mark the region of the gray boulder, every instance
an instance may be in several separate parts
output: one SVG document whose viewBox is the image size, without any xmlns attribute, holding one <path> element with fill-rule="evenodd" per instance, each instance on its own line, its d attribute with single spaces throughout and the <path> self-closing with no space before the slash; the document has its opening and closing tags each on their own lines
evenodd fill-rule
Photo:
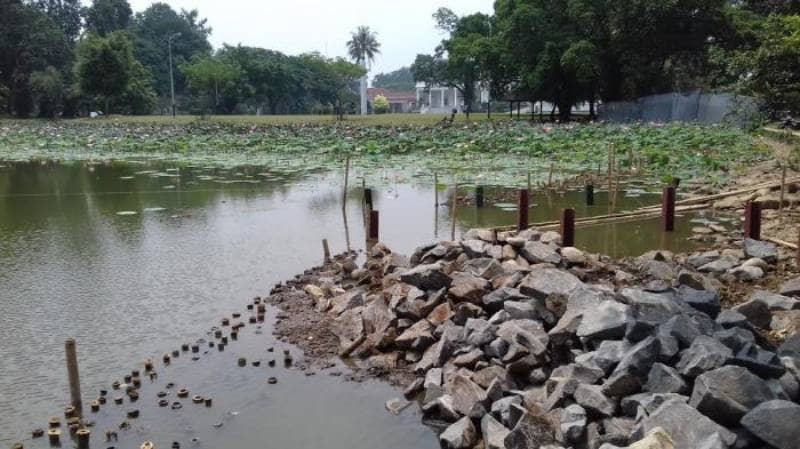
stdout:
<svg viewBox="0 0 800 449">
<path fill-rule="evenodd" d="M 451 279 L 442 270 L 443 265 L 440 263 L 433 263 L 435 264 L 420 265 L 401 274 L 400 278 L 402 282 L 416 287 L 424 291 L 433 290 L 437 290 L 444 287 L 449 287 L 451 283 Z"/>
<path fill-rule="evenodd" d="M 608 417 L 613 416 L 617 408 L 617 402 L 603 394 L 601 386 L 582 384 L 576 388 L 574 395 L 575 401 L 582 406 L 589 412 Z"/>
<path fill-rule="evenodd" d="M 636 417 L 642 410 L 646 416 L 651 414 L 663 404 L 669 401 L 679 401 L 684 403 L 688 403 L 689 397 L 673 393 L 640 393 L 623 398 L 620 402 L 620 406 L 622 411 L 625 416 Z"/>
<path fill-rule="evenodd" d="M 763 260 L 769 264 L 774 264 L 777 262 L 778 252 L 775 244 L 768 242 L 746 238 L 743 243 L 743 248 L 746 256 L 752 258 L 758 258 Z"/>
<path fill-rule="evenodd" d="M 678 298 L 698 311 L 705 313 L 712 317 L 716 317 L 719 313 L 721 309 L 718 293 L 708 290 L 699 290 L 689 286 L 684 286 L 679 287 L 678 294 Z"/>
<path fill-rule="evenodd" d="M 697 377 L 689 404 L 705 415 L 719 423 L 730 427 L 738 426 L 740 419 L 753 408 L 759 404 L 776 398 L 774 394 L 765 381 L 742 367 L 734 366 L 726 366 L 705 373 Z"/>
<path fill-rule="evenodd" d="M 475 276 L 471 274 L 462 272 L 456 272 L 451 277 L 452 281 L 448 293 L 457 302 L 467 302 L 475 304 L 480 304 L 484 295 L 488 292 L 491 285 L 488 281 L 480 277 Z"/>
<path fill-rule="evenodd" d="M 587 422 L 587 417 L 586 410 L 578 404 L 573 404 L 561 410 L 560 415 L 560 431 L 565 441 L 569 443 L 578 443 L 586 430 Z"/>
<path fill-rule="evenodd" d="M 505 447 L 508 449 L 520 449 L 537 448 L 555 442 L 555 430 L 552 422 L 545 414 L 535 410 L 534 413 L 525 412 L 516 424 L 514 428 L 507 436 L 505 440 Z"/>
<path fill-rule="evenodd" d="M 522 294 L 518 289 L 509 287 L 501 287 L 485 295 L 482 299 L 482 301 L 486 309 L 491 313 L 502 310 L 505 302 L 510 301 L 526 301 L 531 299 L 530 297 Z"/>
<path fill-rule="evenodd" d="M 800 277 L 797 277 L 785 282 L 780 286 L 779 293 L 782 295 L 795 297 L 800 295 Z"/>
<path fill-rule="evenodd" d="M 481 420 L 481 432 L 483 437 L 485 449 L 505 449 L 505 439 L 511 431 L 504 426 L 499 422 L 490 414 L 485 414 Z"/>
<path fill-rule="evenodd" d="M 567 296 L 576 289 L 586 286 L 578 278 L 569 272 L 553 268 L 534 268 L 520 283 L 519 288 L 522 294 L 534 297 L 540 299 L 545 299 L 552 294 L 559 294 Z"/>
<path fill-rule="evenodd" d="M 522 398 L 519 396 L 507 396 L 492 403 L 490 410 L 493 416 L 502 423 L 506 427 L 512 428 L 516 425 L 515 414 L 512 408 L 515 405 L 522 405 Z"/>
<path fill-rule="evenodd" d="M 648 374 L 647 382 L 644 386 L 644 390 L 654 393 L 672 393 L 683 394 L 688 392 L 688 385 L 679 372 L 670 366 L 659 363 L 655 363 Z"/>
<path fill-rule="evenodd" d="M 577 331 L 578 336 L 584 338 L 601 340 L 619 338 L 625 335 L 625 330 L 628 322 L 632 317 L 630 306 L 613 301 L 604 301 L 591 313 L 584 314 Z"/>
<path fill-rule="evenodd" d="M 630 348 L 624 355 L 617 366 L 614 372 L 629 372 L 642 377 L 646 376 L 649 372 L 652 366 L 658 359 L 660 352 L 660 341 L 653 337 L 648 337 Z"/>
<path fill-rule="evenodd" d="M 439 437 L 441 444 L 444 449 L 471 449 L 477 443 L 478 439 L 477 430 L 469 417 L 464 417 L 447 427 L 443 433 Z"/>
<path fill-rule="evenodd" d="M 737 437 L 734 433 L 705 416 L 692 407 L 679 400 L 672 400 L 664 403 L 648 417 L 641 422 L 635 434 L 636 437 L 642 437 L 657 427 L 662 427 L 673 439 L 675 448 L 687 449 L 696 447 L 697 443 L 704 440 L 714 433 L 718 433 L 725 444 L 729 446 L 733 444 Z"/>
<path fill-rule="evenodd" d="M 740 262 L 738 258 L 728 255 L 721 257 L 714 261 L 702 266 L 698 270 L 701 272 L 720 274 L 724 273 L 738 266 Z"/>
<path fill-rule="evenodd" d="M 557 265 L 561 262 L 562 258 L 553 247 L 541 242 L 529 241 L 519 250 L 519 254 L 532 264 L 547 263 Z"/>
<path fill-rule="evenodd" d="M 712 337 L 704 336 L 699 336 L 692 344 L 689 348 L 684 351 L 676 367 L 681 374 L 685 376 L 694 378 L 705 372 L 718 368 L 726 364 L 733 356 L 731 349 Z"/>
<path fill-rule="evenodd" d="M 763 441 L 778 449 L 797 449 L 800 438 L 800 405 L 784 400 L 773 400 L 759 405 L 742 418 L 741 422 L 744 427 Z"/>
<path fill-rule="evenodd" d="M 793 310 L 800 309 L 800 300 L 790 297 L 769 292 L 762 290 L 754 290 L 750 297 L 750 301 L 759 301 L 765 303 L 770 311 L 789 310 Z"/>
<path fill-rule="evenodd" d="M 751 324 L 763 329 L 768 329 L 772 318 L 768 305 L 764 302 L 752 299 L 730 309 L 745 316 Z"/>
</svg>

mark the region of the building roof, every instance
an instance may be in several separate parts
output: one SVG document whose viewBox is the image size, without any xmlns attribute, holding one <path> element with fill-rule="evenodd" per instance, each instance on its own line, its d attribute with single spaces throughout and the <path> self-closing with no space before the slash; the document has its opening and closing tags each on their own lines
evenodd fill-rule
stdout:
<svg viewBox="0 0 800 449">
<path fill-rule="evenodd" d="M 413 91 L 394 91 L 382 88 L 370 88 L 366 90 L 370 101 L 374 100 L 375 97 L 380 95 L 386 97 L 389 103 L 416 102 L 417 100 L 417 94 Z"/>
</svg>

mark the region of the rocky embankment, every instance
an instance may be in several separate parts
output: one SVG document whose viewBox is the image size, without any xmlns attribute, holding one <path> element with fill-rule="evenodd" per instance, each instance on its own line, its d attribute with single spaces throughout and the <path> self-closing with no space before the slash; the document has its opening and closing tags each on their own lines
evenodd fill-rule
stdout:
<svg viewBox="0 0 800 449">
<path fill-rule="evenodd" d="M 779 293 L 751 288 L 745 301 L 729 309 L 719 295 L 736 284 L 762 278 L 780 261 L 777 249 L 768 243 L 747 240 L 738 248 L 677 257 L 654 251 L 626 264 L 561 246 L 558 233 L 529 230 L 518 233 L 469 232 L 462 241 L 424 245 L 408 259 L 379 244 L 372 249 L 363 268 L 358 268 L 353 257 L 340 258 L 310 276 L 277 288 L 280 293 L 305 291 L 300 307 L 314 308 L 316 329 L 326 328 L 337 337 L 339 355 L 351 357 L 374 369 L 413 372 L 405 397 L 419 401 L 427 423 L 439 429 L 442 447 L 453 449 L 482 448 L 700 449 L 751 448 L 797 449 L 800 445 L 800 334 L 799 280 L 786 282 Z M 407 405 L 401 400 L 387 402 L 387 407 L 398 410 Z"/>
</svg>

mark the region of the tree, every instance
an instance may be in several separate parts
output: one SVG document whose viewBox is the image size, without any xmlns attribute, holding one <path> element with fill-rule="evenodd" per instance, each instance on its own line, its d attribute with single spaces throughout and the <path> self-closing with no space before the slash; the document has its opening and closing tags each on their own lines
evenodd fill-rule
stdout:
<svg viewBox="0 0 800 449">
<path fill-rule="evenodd" d="M 92 5 L 84 10 L 87 31 L 101 36 L 105 36 L 116 31 L 127 29 L 131 23 L 133 16 L 133 12 L 130 5 L 127 0 L 92 0 Z"/>
<path fill-rule="evenodd" d="M 756 50 L 740 52 L 734 60 L 742 75 L 742 84 L 745 92 L 757 95 L 765 100 L 773 117 L 778 117 L 785 112 L 800 114 L 800 15 L 786 16 L 773 15 L 768 18 L 762 31 L 761 44 Z"/>
<path fill-rule="evenodd" d="M 380 44 L 377 40 L 377 34 L 371 31 L 368 26 L 360 26 L 351 34 L 351 38 L 347 43 L 348 53 L 352 60 L 366 69 L 374 60 L 375 56 L 380 53 Z M 361 114 L 366 116 L 367 110 L 366 94 L 367 84 L 366 73 L 369 71 L 365 70 L 360 83 Z"/>
<path fill-rule="evenodd" d="M 105 104 L 104 113 L 110 114 L 110 107 L 113 100 L 123 95 L 127 90 L 136 70 L 136 61 L 134 57 L 132 44 L 124 32 L 118 31 L 112 33 L 105 37 L 90 35 L 82 40 L 78 47 L 78 56 L 76 64 L 76 74 L 81 91 L 87 95 L 101 97 Z"/>
<path fill-rule="evenodd" d="M 56 68 L 49 66 L 45 70 L 33 72 L 30 77 L 30 84 L 34 99 L 37 104 L 40 117 L 57 117 L 61 111 L 64 92 L 64 84 L 61 74 Z"/>
<path fill-rule="evenodd" d="M 35 102 L 30 84 L 30 77 L 33 72 L 44 70 L 49 66 L 61 68 L 68 66 L 71 53 L 63 32 L 51 17 L 34 5 L 15 0 L 2 0 L 0 4 L 0 74 L 0 85 L 4 85 L 7 90 L 7 101 L 5 101 L 5 112 L 20 117 L 26 117 L 35 110 Z"/>
<path fill-rule="evenodd" d="M 196 56 L 191 62 L 182 64 L 180 69 L 186 78 L 189 89 L 206 97 L 205 105 L 212 105 L 213 112 L 216 113 L 220 102 L 220 92 L 236 81 L 238 74 L 235 68 L 216 57 L 206 57 Z"/>
<path fill-rule="evenodd" d="M 383 88 L 391 90 L 407 91 L 414 90 L 415 86 L 414 77 L 410 67 L 403 67 L 399 69 L 385 74 L 384 73 L 380 73 L 375 76 L 372 83 L 373 87 L 379 88 Z"/>
<path fill-rule="evenodd" d="M 212 49 L 208 39 L 212 29 L 207 26 L 207 19 L 199 19 L 199 13 L 195 10 L 177 12 L 165 3 L 154 3 L 144 11 L 136 14 L 131 30 L 134 40 L 136 58 L 152 73 L 154 89 L 165 104 L 170 95 L 169 59 L 168 50 L 168 37 L 180 32 L 180 36 L 172 40 L 172 48 L 173 64 L 177 67 L 197 56 L 209 56 Z M 174 77 L 176 94 L 181 95 L 186 91 L 185 77 L 178 71 Z"/>
<path fill-rule="evenodd" d="M 382 114 L 388 112 L 390 105 L 388 100 L 385 96 L 377 95 L 373 101 L 373 109 L 374 113 L 378 114 Z"/>
<path fill-rule="evenodd" d="M 75 41 L 79 36 L 81 29 L 81 21 L 82 9 L 79 0 L 35 0 L 34 2 L 38 8 L 46 13 L 61 29 L 66 39 L 71 42 Z"/>
</svg>

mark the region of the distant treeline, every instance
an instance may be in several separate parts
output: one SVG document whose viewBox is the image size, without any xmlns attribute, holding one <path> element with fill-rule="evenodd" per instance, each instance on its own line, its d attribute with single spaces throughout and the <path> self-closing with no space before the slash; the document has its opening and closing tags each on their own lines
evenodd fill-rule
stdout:
<svg viewBox="0 0 800 449">
<path fill-rule="evenodd" d="M 774 116 L 787 111 L 800 112 L 800 0 L 496 0 L 492 15 L 478 13 L 460 17 L 444 7 L 434 15 L 437 27 L 448 35 L 432 54 L 418 56 L 411 69 L 415 80 L 458 88 L 469 105 L 477 103 L 477 89 L 482 86 L 494 100 L 545 101 L 556 105 L 562 118 L 568 118 L 575 104 L 631 100 L 648 95 L 697 89 L 738 93 L 762 98 Z"/>
<path fill-rule="evenodd" d="M 43 117 L 84 115 L 91 111 L 126 114 L 168 113 L 171 109 L 171 90 L 169 56 L 170 42 L 173 62 L 174 88 L 178 110 L 185 112 L 252 113 L 341 113 L 354 109 L 357 101 L 348 85 L 363 74 L 363 69 L 342 59 L 329 59 L 315 53 L 293 56 L 259 48 L 226 46 L 215 53 L 208 40 L 211 30 L 206 19 L 201 19 L 196 11 L 176 11 L 164 3 L 155 3 L 143 11 L 134 14 L 127 0 L 93 0 L 90 6 L 82 7 L 79 0 L 0 0 L 0 113 L 20 117 L 39 116 Z"/>
</svg>

